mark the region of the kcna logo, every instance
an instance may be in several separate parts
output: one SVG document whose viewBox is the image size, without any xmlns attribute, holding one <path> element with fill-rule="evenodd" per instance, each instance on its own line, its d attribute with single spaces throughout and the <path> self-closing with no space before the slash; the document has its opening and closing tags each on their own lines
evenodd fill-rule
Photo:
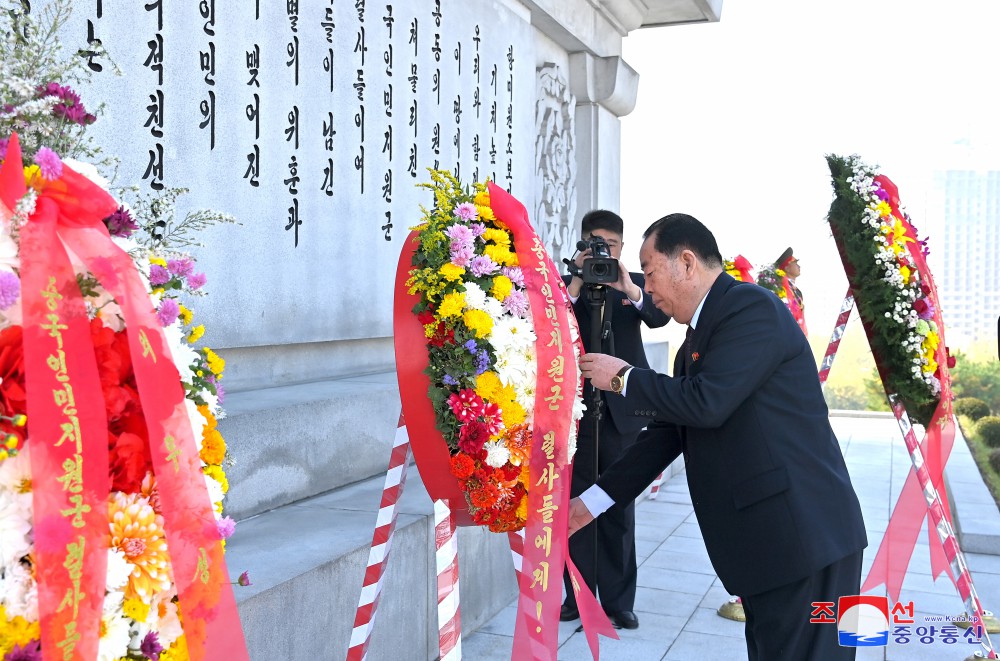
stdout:
<svg viewBox="0 0 1000 661">
<path fill-rule="evenodd" d="M 850 647 L 887 646 L 889 633 L 889 610 L 887 596 L 852 595 L 839 597 L 837 623 L 840 646 Z"/>
</svg>

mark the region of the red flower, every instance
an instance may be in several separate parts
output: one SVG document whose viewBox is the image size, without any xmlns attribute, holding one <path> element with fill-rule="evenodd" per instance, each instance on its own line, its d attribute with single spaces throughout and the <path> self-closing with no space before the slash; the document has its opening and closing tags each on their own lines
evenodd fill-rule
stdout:
<svg viewBox="0 0 1000 661">
<path fill-rule="evenodd" d="M 458 444 L 460 449 L 464 452 L 471 455 L 479 452 L 489 439 L 490 435 L 487 427 L 484 423 L 474 420 L 464 425 L 461 429 Z"/>
<path fill-rule="evenodd" d="M 928 304 L 926 298 L 920 298 L 914 301 L 913 306 L 914 310 L 920 315 L 924 314 L 928 309 Z"/>
<path fill-rule="evenodd" d="M 494 505 L 499 495 L 496 486 L 488 482 L 483 484 L 480 488 L 470 492 L 470 500 L 473 506 L 479 508 L 488 508 Z"/>
<path fill-rule="evenodd" d="M 445 345 L 454 343 L 454 330 L 446 328 L 443 323 L 439 323 L 434 336 L 430 339 L 429 344 L 434 347 L 441 347 Z"/>
<path fill-rule="evenodd" d="M 456 417 L 462 422 L 468 422 L 476 420 L 484 411 L 484 400 L 472 389 L 464 389 L 457 394 L 453 394 L 448 398 L 448 403 Z M 481 445 L 475 449 L 478 450 Z"/>
<path fill-rule="evenodd" d="M 486 424 L 491 435 L 500 433 L 502 423 L 501 410 L 497 403 L 490 402 L 485 404 L 481 415 L 485 424 Z"/>
<path fill-rule="evenodd" d="M 472 475 L 475 468 L 475 461 L 466 454 L 460 453 L 450 457 L 450 469 L 452 474 L 457 478 L 461 480 L 466 480 Z"/>
<path fill-rule="evenodd" d="M 24 387 L 23 336 L 21 326 L 11 326 L 0 332 L 0 388 L 0 412 L 5 416 L 11 416 L 26 413 L 26 393 Z M 19 444 L 24 441 L 27 433 L 27 427 L 17 428 L 5 421 L 0 424 L 0 433 L 15 433 L 19 438 Z"/>
<path fill-rule="evenodd" d="M 417 318 L 420 323 L 426 326 L 435 322 L 435 318 L 431 310 L 429 309 L 424 311 L 417 314 Z"/>
<path fill-rule="evenodd" d="M 515 466 L 511 463 L 507 463 L 501 470 L 502 470 L 505 481 L 511 481 L 517 479 L 521 472 L 521 466 Z"/>
</svg>

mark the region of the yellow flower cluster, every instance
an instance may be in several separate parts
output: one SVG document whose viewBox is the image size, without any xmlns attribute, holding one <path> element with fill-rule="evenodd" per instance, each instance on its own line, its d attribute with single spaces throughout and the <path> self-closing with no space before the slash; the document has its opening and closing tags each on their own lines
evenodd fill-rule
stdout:
<svg viewBox="0 0 1000 661">
<path fill-rule="evenodd" d="M 449 281 L 443 277 L 439 270 L 429 268 L 413 269 L 410 277 L 405 283 L 408 288 L 408 293 L 412 295 L 423 292 L 429 301 L 437 301 L 440 297 L 445 288 L 449 285 Z"/>
<path fill-rule="evenodd" d="M 205 330 L 204 325 L 199 325 L 194 327 L 190 330 L 186 339 L 189 344 L 193 344 L 200 340 L 204 334 Z"/>
<path fill-rule="evenodd" d="M 460 317 L 465 306 L 465 296 L 464 292 L 454 292 L 446 295 L 439 306 L 436 315 L 439 319 L 444 320 L 450 317 Z"/>
<path fill-rule="evenodd" d="M 465 268 L 456 265 L 451 262 L 447 262 L 439 268 L 439 273 L 447 282 L 455 282 L 460 281 L 462 277 L 466 272 Z"/>
<path fill-rule="evenodd" d="M 40 627 L 39 622 L 28 622 L 24 617 L 20 616 L 8 619 L 5 607 L 0 603 L 0 658 L 4 657 L 16 646 L 24 647 L 32 641 L 40 639 Z"/>
<path fill-rule="evenodd" d="M 223 462 L 226 452 L 226 444 L 224 439 L 221 434 L 217 429 L 217 421 L 206 405 L 198 406 L 198 410 L 206 420 L 202 433 L 202 447 L 200 453 L 200 457 L 206 464 L 213 465 L 219 465 Z"/>
<path fill-rule="evenodd" d="M 467 327 L 475 333 L 477 338 L 485 338 L 489 336 L 493 326 L 493 321 L 489 314 L 482 310 L 468 309 L 462 315 L 463 321 Z"/>
<path fill-rule="evenodd" d="M 208 347 L 203 347 L 202 351 L 205 356 L 209 369 L 215 376 L 217 380 L 222 378 L 225 367 L 225 360 Z"/>
<path fill-rule="evenodd" d="M 492 287 L 490 291 L 491 295 L 501 301 L 505 300 L 511 293 L 513 286 L 512 281 L 507 276 L 499 275 L 494 278 Z"/>
</svg>

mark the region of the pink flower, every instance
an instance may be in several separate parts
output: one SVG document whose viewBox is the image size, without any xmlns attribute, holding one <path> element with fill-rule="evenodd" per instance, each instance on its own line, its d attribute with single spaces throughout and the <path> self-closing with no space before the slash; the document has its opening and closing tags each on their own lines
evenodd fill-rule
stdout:
<svg viewBox="0 0 1000 661">
<path fill-rule="evenodd" d="M 500 407 L 496 403 L 490 402 L 485 404 L 482 415 L 483 422 L 486 426 L 489 435 L 494 435 L 499 433 L 502 424 L 501 411 Z"/>
<path fill-rule="evenodd" d="M 250 578 L 247 571 L 245 571 L 239 575 L 238 580 L 238 584 L 241 586 L 248 586 L 252 585 Z"/>
<path fill-rule="evenodd" d="M 529 308 L 529 302 L 525 294 L 522 290 L 514 289 L 503 301 L 502 306 L 505 311 L 521 318 L 526 318 Z"/>
<path fill-rule="evenodd" d="M 152 286 L 158 286 L 167 283 L 171 278 L 171 277 L 167 270 L 162 266 L 154 264 L 150 268 L 149 281 Z"/>
<path fill-rule="evenodd" d="M 464 389 L 457 394 L 453 394 L 448 398 L 448 403 L 456 417 L 462 422 L 469 422 L 474 420 L 484 413 L 484 400 L 472 389 Z"/>
<path fill-rule="evenodd" d="M 478 212 L 474 204 L 470 203 L 462 203 L 457 206 L 454 211 L 455 215 L 465 221 L 470 221 L 478 219 Z"/>
<path fill-rule="evenodd" d="M 43 178 L 49 181 L 53 181 L 62 176 L 63 166 L 62 162 L 58 155 L 52 150 L 47 147 L 40 147 L 34 157 L 34 161 L 39 167 Z"/>
<path fill-rule="evenodd" d="M 17 275 L 12 272 L 0 270 L 0 310 L 6 310 L 12 306 L 20 297 L 21 289 L 20 281 Z"/>
<path fill-rule="evenodd" d="M 160 304 L 157 314 L 157 316 L 161 324 L 165 327 L 170 325 L 175 322 L 180 312 L 178 304 L 174 299 L 166 298 Z"/>
<path fill-rule="evenodd" d="M 183 277 L 188 275 L 193 271 L 194 263 L 192 259 L 188 258 L 184 258 L 182 259 L 172 259 L 167 261 L 167 268 L 172 274 Z"/>
<path fill-rule="evenodd" d="M 232 536 L 235 530 L 236 524 L 235 520 L 228 516 L 227 516 L 216 522 L 219 533 L 221 539 L 227 539 Z"/>
<path fill-rule="evenodd" d="M 187 275 L 187 283 L 189 288 L 193 290 L 199 289 L 204 286 L 207 280 L 207 277 L 205 273 L 200 272 Z"/>
<path fill-rule="evenodd" d="M 524 278 L 522 270 L 518 267 L 503 267 L 501 270 L 502 274 L 509 278 L 513 284 L 519 287 L 524 287 Z"/>
<path fill-rule="evenodd" d="M 450 261 L 457 266 L 464 267 L 468 267 L 474 255 L 473 248 L 470 246 L 459 246 L 457 249 L 453 243 L 450 255 Z"/>
<path fill-rule="evenodd" d="M 470 268 L 474 276 L 479 277 L 486 275 L 490 275 L 494 273 L 498 270 L 498 265 L 489 257 L 485 255 L 481 255 L 471 259 Z"/>
</svg>

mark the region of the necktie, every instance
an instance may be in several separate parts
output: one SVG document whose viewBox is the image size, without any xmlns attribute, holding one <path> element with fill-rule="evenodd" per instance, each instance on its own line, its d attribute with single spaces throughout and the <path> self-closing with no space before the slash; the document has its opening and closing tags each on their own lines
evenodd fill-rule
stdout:
<svg viewBox="0 0 1000 661">
<path fill-rule="evenodd" d="M 685 374 L 687 373 L 691 365 L 691 352 L 692 344 L 691 339 L 694 329 L 690 326 L 688 326 L 684 343 L 682 344 L 683 358 L 683 362 Z"/>
</svg>

